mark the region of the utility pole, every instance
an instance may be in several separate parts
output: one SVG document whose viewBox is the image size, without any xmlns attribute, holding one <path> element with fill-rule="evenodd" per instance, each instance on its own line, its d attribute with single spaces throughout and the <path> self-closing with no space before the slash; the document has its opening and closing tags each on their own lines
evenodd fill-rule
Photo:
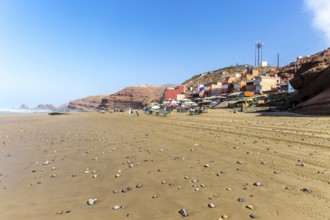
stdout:
<svg viewBox="0 0 330 220">
<path fill-rule="evenodd" d="M 279 69 L 279 62 L 280 54 L 278 52 L 277 57 L 277 66 Z"/>
</svg>

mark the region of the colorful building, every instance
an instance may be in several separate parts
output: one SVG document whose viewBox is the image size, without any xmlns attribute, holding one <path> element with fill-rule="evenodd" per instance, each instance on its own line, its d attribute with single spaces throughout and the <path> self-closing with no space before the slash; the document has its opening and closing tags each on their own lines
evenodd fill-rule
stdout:
<svg viewBox="0 0 330 220">
<path fill-rule="evenodd" d="M 165 90 L 165 97 L 164 95 L 165 101 L 173 100 L 179 100 L 181 98 L 180 94 L 181 96 L 185 91 L 185 87 L 184 85 L 180 85 L 174 88 L 172 87 L 167 87 Z M 179 99 L 178 99 L 178 95 L 179 95 Z"/>
</svg>

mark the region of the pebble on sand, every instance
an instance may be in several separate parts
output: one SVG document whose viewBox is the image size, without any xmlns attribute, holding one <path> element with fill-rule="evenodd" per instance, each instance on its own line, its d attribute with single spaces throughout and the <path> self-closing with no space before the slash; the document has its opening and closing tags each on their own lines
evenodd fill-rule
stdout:
<svg viewBox="0 0 330 220">
<path fill-rule="evenodd" d="M 210 208 L 214 208 L 216 206 L 212 203 L 209 203 L 208 206 Z"/>
<path fill-rule="evenodd" d="M 312 191 L 308 188 L 302 188 L 301 191 L 305 193 L 311 193 Z"/>
<path fill-rule="evenodd" d="M 247 208 L 251 210 L 254 210 L 255 209 L 254 206 L 250 205 L 246 205 L 246 209 Z"/>
<path fill-rule="evenodd" d="M 87 204 L 90 205 L 94 205 L 97 200 L 98 199 L 88 199 Z"/>
<path fill-rule="evenodd" d="M 113 210 L 117 210 L 121 208 L 121 206 L 117 205 L 116 205 L 112 207 Z"/>
<path fill-rule="evenodd" d="M 251 219 L 252 217 L 253 219 L 256 218 L 256 214 L 251 214 L 249 215 Z"/>
<path fill-rule="evenodd" d="M 225 214 L 224 213 L 221 217 L 221 218 L 226 219 L 229 217 Z"/>
<path fill-rule="evenodd" d="M 238 198 L 237 201 L 240 202 L 244 202 L 247 201 L 243 198 Z"/>
<path fill-rule="evenodd" d="M 181 214 L 183 217 L 187 217 L 188 215 L 187 211 L 183 208 L 178 211 L 180 215 Z"/>
<path fill-rule="evenodd" d="M 262 185 L 261 184 L 260 182 L 255 182 L 253 185 L 258 187 Z"/>
</svg>

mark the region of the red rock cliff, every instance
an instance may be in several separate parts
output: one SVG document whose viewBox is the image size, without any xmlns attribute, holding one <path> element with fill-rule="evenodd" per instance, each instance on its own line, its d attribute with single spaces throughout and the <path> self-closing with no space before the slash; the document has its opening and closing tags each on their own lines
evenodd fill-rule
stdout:
<svg viewBox="0 0 330 220">
<path fill-rule="evenodd" d="M 116 93 L 103 98 L 101 102 L 99 107 L 106 108 L 109 110 L 118 109 L 137 108 L 141 108 L 153 101 L 159 101 L 162 97 L 164 93 L 165 87 L 161 86 L 131 86 L 133 87 L 128 87 Z"/>
</svg>

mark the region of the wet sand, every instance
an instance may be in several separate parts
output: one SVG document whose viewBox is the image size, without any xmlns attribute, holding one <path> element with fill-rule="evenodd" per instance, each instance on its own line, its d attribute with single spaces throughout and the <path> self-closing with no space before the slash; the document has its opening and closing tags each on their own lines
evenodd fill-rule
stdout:
<svg viewBox="0 0 330 220">
<path fill-rule="evenodd" d="M 144 219 L 183 219 L 178 212 L 183 207 L 189 215 L 186 219 L 221 219 L 222 214 L 231 219 L 251 219 L 250 215 L 255 213 L 256 219 L 291 219 L 308 220 L 313 219 L 330 220 L 330 117 L 295 117 L 282 115 L 276 116 L 238 113 L 216 110 L 198 116 L 190 116 L 184 113 L 174 113 L 168 117 L 150 116 L 141 112 L 139 117 L 133 117 L 125 113 L 79 113 L 55 116 L 43 115 L 0 115 L 0 219 L 6 220 L 19 219 Z M 98 198 L 94 205 L 86 205 L 89 198 Z M 117 210 L 113 210 L 114 205 L 123 206 Z M 254 211 L 245 207 L 252 204 Z M 208 203 L 213 203 L 215 207 L 209 208 Z M 137 188 L 136 184 L 141 184 L 142 188 Z M 256 181 L 262 185 L 255 186 Z"/>
</svg>

